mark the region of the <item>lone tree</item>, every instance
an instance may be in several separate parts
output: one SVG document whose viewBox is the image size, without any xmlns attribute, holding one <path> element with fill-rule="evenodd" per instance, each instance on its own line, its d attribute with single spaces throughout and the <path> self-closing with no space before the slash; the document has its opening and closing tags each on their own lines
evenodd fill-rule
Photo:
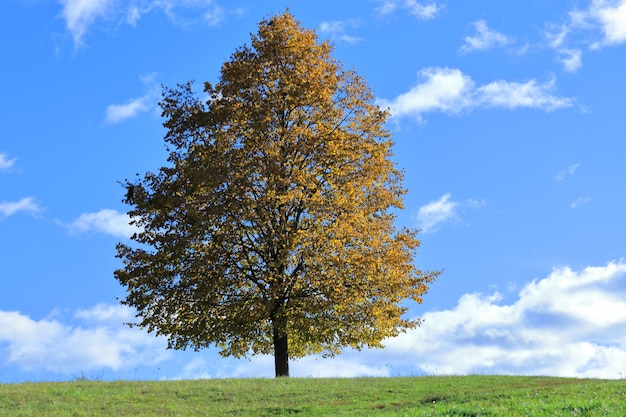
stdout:
<svg viewBox="0 0 626 417">
<path fill-rule="evenodd" d="M 332 48 L 328 42 L 319 43 L 315 32 L 304 28 L 287 12 L 261 21 L 257 35 L 251 35 L 251 46 L 243 45 L 223 66 L 218 84 L 205 83 L 206 102 L 195 96 L 191 82 L 163 92 L 162 106 L 170 164 L 135 181 L 124 184 L 132 222 L 142 230 L 131 237 L 138 245 L 118 244 L 117 251 L 125 266 L 114 274 L 128 292 L 122 303 L 137 309 L 138 326 L 168 337 L 168 348 L 197 350 L 215 344 L 224 356 L 243 357 L 256 354 L 274 354 L 276 376 L 289 376 L 289 358 L 319 353 L 333 356 L 343 348 L 382 347 L 381 341 L 418 325 L 420 321 L 401 318 L 407 309 L 400 303 L 409 298 L 419 303 L 437 273 L 424 273 L 413 264 L 418 242 L 415 230 L 394 228 L 394 209 L 402 208 L 402 174 L 391 160 L 392 139 L 383 126 L 389 114 L 378 107 L 365 81 L 352 70 L 346 70 L 331 56 Z"/>
</svg>

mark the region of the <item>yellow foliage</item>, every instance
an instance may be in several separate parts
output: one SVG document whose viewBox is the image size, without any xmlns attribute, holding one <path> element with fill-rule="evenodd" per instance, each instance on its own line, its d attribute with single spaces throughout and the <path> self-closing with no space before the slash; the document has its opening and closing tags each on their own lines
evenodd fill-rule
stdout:
<svg viewBox="0 0 626 417">
<path fill-rule="evenodd" d="M 419 303 L 437 273 L 426 273 L 415 267 L 414 258 L 419 243 L 414 230 L 395 229 L 392 210 L 402 208 L 402 173 L 392 160 L 392 140 L 384 125 L 389 114 L 378 107 L 364 80 L 354 71 L 346 71 L 332 56 L 331 44 L 318 41 L 315 32 L 302 28 L 292 15 L 285 13 L 262 21 L 249 46 L 240 47 L 223 66 L 217 84 L 204 83 L 207 103 L 196 98 L 191 82 L 165 91 L 162 106 L 170 153 L 168 166 L 127 185 L 126 202 L 133 206 L 130 214 L 143 231 L 135 236 L 136 246 L 118 244 L 118 254 L 125 266 L 114 274 L 129 293 L 123 303 L 137 308 L 139 325 L 168 337 L 171 348 L 201 348 L 216 343 L 225 355 L 278 354 L 278 349 L 287 349 L 291 358 L 315 353 L 336 354 L 343 348 L 381 347 L 381 340 L 418 325 L 418 321 L 401 318 L 406 309 L 399 304 L 409 298 Z"/>
</svg>

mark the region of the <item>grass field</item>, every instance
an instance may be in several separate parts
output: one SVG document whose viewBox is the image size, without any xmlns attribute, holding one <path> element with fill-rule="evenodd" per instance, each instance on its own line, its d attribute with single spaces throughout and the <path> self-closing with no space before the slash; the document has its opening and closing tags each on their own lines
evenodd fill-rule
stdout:
<svg viewBox="0 0 626 417">
<path fill-rule="evenodd" d="M 626 380 L 603 380 L 536 377 L 486 376 L 439 376 L 434 377 L 392 378 L 320 379 L 247 379 L 168 381 L 122 381 L 112 382 L 79 380 L 71 382 L 0 384 L 0 416 L 35 416 L 39 417 L 76 416 L 351 416 L 618 416 L 626 416 Z"/>
</svg>

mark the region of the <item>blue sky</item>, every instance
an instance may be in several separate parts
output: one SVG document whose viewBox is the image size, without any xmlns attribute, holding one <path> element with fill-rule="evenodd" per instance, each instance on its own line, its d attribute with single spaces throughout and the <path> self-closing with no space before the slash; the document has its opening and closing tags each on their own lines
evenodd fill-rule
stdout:
<svg viewBox="0 0 626 417">
<path fill-rule="evenodd" d="M 495 373 L 621 378 L 626 372 L 626 195 L 625 134 L 626 0 L 501 1 L 403 0 L 342 1 L 106 0 L 3 0 L 0 4 L 3 106 L 0 115 L 0 382 L 71 379 L 78 376 L 108 379 L 273 376 L 273 358 L 259 356 L 248 361 L 219 358 L 214 348 L 198 352 L 166 351 L 164 339 L 121 325 L 134 315 L 116 301 L 125 294 L 113 277 L 116 244 L 131 235 L 120 181 L 163 166 L 166 156 L 158 106 L 160 88 L 191 80 L 216 82 L 221 64 L 256 31 L 259 20 L 289 8 L 302 24 L 335 43 L 335 57 L 365 77 L 381 105 L 393 109 L 389 125 L 395 140 L 395 160 L 405 171 L 405 210 L 398 214 L 398 224 L 420 228 L 422 244 L 416 262 L 423 269 L 445 270 L 421 305 L 410 305 L 408 316 L 426 319 L 421 328 L 386 341 L 386 350 L 348 351 L 334 359 L 308 358 L 292 363 L 292 376 L 330 376 Z"/>
</svg>

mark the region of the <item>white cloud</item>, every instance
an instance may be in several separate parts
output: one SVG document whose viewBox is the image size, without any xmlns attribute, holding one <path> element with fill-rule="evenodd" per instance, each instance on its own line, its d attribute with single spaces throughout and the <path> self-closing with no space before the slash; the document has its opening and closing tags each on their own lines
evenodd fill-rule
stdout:
<svg viewBox="0 0 626 417">
<path fill-rule="evenodd" d="M 128 8 L 125 19 L 127 24 L 132 25 L 134 28 L 141 18 L 142 14 L 142 10 L 138 7 L 134 5 Z"/>
<path fill-rule="evenodd" d="M 80 309 L 75 312 L 74 317 L 90 323 L 126 323 L 131 322 L 135 319 L 135 314 L 134 310 L 125 306 L 117 304 L 118 305 L 112 305 L 102 303 L 88 309 Z"/>
<path fill-rule="evenodd" d="M 504 46 L 513 42 L 512 39 L 496 31 L 489 29 L 485 20 L 480 20 L 473 23 L 477 33 L 473 36 L 467 36 L 464 38 L 465 42 L 458 51 L 462 53 L 468 53 L 474 51 L 491 49 L 489 48 Z"/>
<path fill-rule="evenodd" d="M 172 23 L 181 26 L 187 26 L 194 23 L 200 22 L 209 26 L 215 26 L 222 22 L 225 16 L 224 9 L 212 0 L 155 0 L 150 3 L 152 8 L 160 8 L 168 17 Z M 189 14 L 185 16 L 185 9 L 189 9 Z"/>
<path fill-rule="evenodd" d="M 143 112 L 149 111 L 151 108 L 151 95 L 146 95 L 141 97 L 133 99 L 124 104 L 118 105 L 108 105 L 106 111 L 105 122 L 113 124 L 118 123 L 126 119 L 132 118 Z"/>
<path fill-rule="evenodd" d="M 97 18 L 101 17 L 111 12 L 111 7 L 113 4 L 113 0 L 60 0 L 63 7 L 62 14 L 66 22 L 66 26 L 72 35 L 75 45 L 81 45 L 83 37 L 91 25 L 95 22 Z"/>
<path fill-rule="evenodd" d="M 586 204 L 592 201 L 592 199 L 588 197 L 581 197 L 572 202 L 570 205 L 571 208 L 574 209 L 583 204 Z"/>
<path fill-rule="evenodd" d="M 582 51 L 578 49 L 565 49 L 567 48 L 558 50 L 560 55 L 558 59 L 563 65 L 567 72 L 574 72 L 578 70 L 582 65 Z"/>
<path fill-rule="evenodd" d="M 5 153 L 0 153 L 0 171 L 5 171 L 11 169 L 14 165 L 16 161 L 16 158 L 9 159 L 8 155 Z"/>
<path fill-rule="evenodd" d="M 626 0 L 617 1 L 611 0 L 594 0 L 589 11 L 590 15 L 599 21 L 604 35 L 603 43 L 606 45 L 614 45 L 626 42 Z"/>
<path fill-rule="evenodd" d="M 390 14 L 391 13 L 398 9 L 406 10 L 411 14 L 422 20 L 431 20 L 442 10 L 442 6 L 435 2 L 431 2 L 426 4 L 415 0 L 384 0 L 378 2 L 382 5 L 376 9 L 382 15 Z"/>
<path fill-rule="evenodd" d="M 202 14 L 202 18 L 205 24 L 209 26 L 216 26 L 220 24 L 224 20 L 225 14 L 224 9 L 217 5 L 213 5 Z"/>
<path fill-rule="evenodd" d="M 552 79 L 544 83 L 539 83 L 533 79 L 522 83 L 499 80 L 476 88 L 474 80 L 457 69 L 434 67 L 424 69 L 419 72 L 420 82 L 405 93 L 401 94 L 391 101 L 379 100 L 378 103 L 383 107 L 389 106 L 394 117 L 412 116 L 419 121 L 423 121 L 422 114 L 427 112 L 440 111 L 446 113 L 456 113 L 461 111 L 484 107 L 493 107 L 510 109 L 523 108 L 532 108 L 547 111 L 553 111 L 560 108 L 573 107 L 576 102 L 571 98 L 554 96 L 550 92 L 555 89 L 556 81 Z"/>
<path fill-rule="evenodd" d="M 69 225 L 70 230 L 77 232 L 85 232 L 94 231 L 103 233 L 118 237 L 128 238 L 140 231 L 136 226 L 130 224 L 131 219 L 126 213 L 120 213 L 115 210 L 109 209 L 103 209 L 97 212 L 81 214 L 79 218 Z"/>
<path fill-rule="evenodd" d="M 557 50 L 561 50 L 566 47 L 566 45 L 570 43 L 572 38 L 581 30 L 597 30 L 597 24 L 594 24 L 590 10 L 583 10 L 575 9 L 568 12 L 567 18 L 564 23 L 558 24 L 548 23 L 547 26 L 548 29 L 545 35 L 549 46 Z"/>
<path fill-rule="evenodd" d="M 486 204 L 485 200 L 481 199 L 470 199 L 464 202 L 464 206 L 466 206 L 473 209 L 483 208 Z"/>
<path fill-rule="evenodd" d="M 566 267 L 554 269 L 547 277 L 527 282 L 510 303 L 502 303 L 504 297 L 497 292 L 489 295 L 474 293 L 463 295 L 452 309 L 428 312 L 422 315 L 422 326 L 384 341 L 385 349 L 346 350 L 341 356 L 327 359 L 308 357 L 292 362 L 290 370 L 293 376 L 330 377 L 381 376 L 435 374 L 459 375 L 477 373 L 488 374 L 543 375 L 568 377 L 621 378 L 626 369 L 626 264 L 622 261 L 576 271 Z M 215 372 L 217 365 L 202 361 L 191 361 L 187 376 L 238 377 L 273 377 L 273 358 L 267 355 L 241 362 L 232 370 Z"/>
<path fill-rule="evenodd" d="M 330 358 L 324 358 L 317 356 L 311 356 L 295 360 L 290 364 L 290 374 L 295 377 L 333 378 L 350 378 L 366 376 L 371 377 L 386 377 L 390 376 L 389 369 L 385 364 L 370 364 L 352 360 L 348 357 L 341 355 Z M 269 356 L 255 358 L 249 363 L 239 365 L 232 373 L 232 377 L 242 378 L 259 377 L 259 375 L 270 376 L 274 376 L 274 365 L 273 357 Z"/>
<path fill-rule="evenodd" d="M 530 80 L 523 83 L 511 82 L 499 80 L 480 87 L 475 90 L 474 102 L 475 106 L 498 107 L 511 109 L 520 108 L 532 108 L 544 110 L 550 112 L 561 108 L 572 107 L 575 103 L 573 99 L 564 97 L 553 96 L 549 93 L 555 88 L 556 83 L 554 79 L 540 85 L 536 80 Z"/>
<path fill-rule="evenodd" d="M 32 213 L 36 213 L 41 211 L 41 207 L 35 202 L 34 198 L 30 197 L 27 197 L 15 202 L 0 202 L 0 215 L 7 217 L 22 211 Z"/>
<path fill-rule="evenodd" d="M 567 21 L 559 25 L 549 25 L 550 29 L 546 35 L 548 45 L 556 50 L 558 54 L 557 59 L 562 62 L 566 71 L 573 72 L 582 67 L 582 50 L 578 47 L 570 47 L 571 44 L 585 45 L 591 49 L 598 49 L 604 46 L 612 46 L 621 44 L 626 42 L 626 0 L 592 0 L 587 9 L 575 9 L 569 12 Z M 584 32 L 583 36 L 579 35 Z"/>
<path fill-rule="evenodd" d="M 223 376 L 213 374 L 214 368 L 209 366 L 209 365 L 204 359 L 200 358 L 194 358 L 182 368 L 182 372 L 178 375 L 172 379 L 178 380 L 201 379 L 221 378 Z"/>
<path fill-rule="evenodd" d="M 555 25 L 547 25 L 551 27 L 545 34 L 547 41 L 548 45 L 552 48 L 557 49 L 561 48 L 566 41 L 568 34 L 569 36 L 570 29 L 567 25 L 563 25 L 559 27 L 555 27 Z"/>
<path fill-rule="evenodd" d="M 568 12 L 567 21 L 561 24 L 547 23 L 548 31 L 546 32 L 546 36 L 549 46 L 556 49 L 562 48 L 568 41 L 574 33 L 581 29 L 593 29 L 593 24 L 589 20 L 589 12 L 585 10 L 574 9 Z"/>
<path fill-rule="evenodd" d="M 296 376 L 306 377 L 327 378 L 333 377 L 350 378 L 361 376 L 378 377 L 386 377 L 390 376 L 388 367 L 383 364 L 354 363 L 346 358 L 339 356 L 325 360 L 315 357 L 306 357 L 295 362 L 294 367 L 296 370 Z"/>
<path fill-rule="evenodd" d="M 148 112 L 156 109 L 159 97 L 159 88 L 155 81 L 157 77 L 157 73 L 152 73 L 139 77 L 141 82 L 148 91 L 143 96 L 136 98 L 130 100 L 124 104 L 113 104 L 107 106 L 105 116 L 105 122 L 111 124 L 115 124 L 134 117 L 142 113 Z"/>
<path fill-rule="evenodd" d="M 97 306 L 92 310 L 82 310 L 76 314 L 77 318 L 88 318 L 89 326 L 63 324 L 59 321 L 50 319 L 35 320 L 18 312 L 0 311 L 0 355 L 7 363 L 15 365 L 26 371 L 46 370 L 68 374 L 105 368 L 116 370 L 127 369 L 140 365 L 154 365 L 166 359 L 170 355 L 165 349 L 166 345 L 165 341 L 138 329 L 130 329 L 120 321 L 111 320 L 113 316 L 101 313 L 110 310 L 115 310 L 115 318 L 134 316 L 133 312 L 122 306 Z"/>
<path fill-rule="evenodd" d="M 465 294 L 453 310 L 425 313 L 422 327 L 387 342 L 390 356 L 395 355 L 419 364 L 420 368 L 428 372 L 462 374 L 474 372 L 609 378 L 615 378 L 626 369 L 626 295 L 623 289 L 626 276 L 626 263 L 613 262 L 601 267 L 590 267 L 578 272 L 565 268 L 555 269 L 548 277 L 530 282 L 519 292 L 517 300 L 510 305 L 500 304 L 501 296 L 497 293 L 490 296 L 479 294 Z"/>
<path fill-rule="evenodd" d="M 407 92 L 400 95 L 390 102 L 380 100 L 381 106 L 391 106 L 393 116 L 401 116 L 412 115 L 421 120 L 421 114 L 426 112 L 439 111 L 453 113 L 469 107 L 470 93 L 474 86 L 473 80 L 458 69 L 433 67 L 423 69 L 419 72 L 419 76 L 423 81 L 412 88 Z"/>
<path fill-rule="evenodd" d="M 612 262 L 602 267 L 590 267 L 578 272 L 565 268 L 554 269 L 547 277 L 527 283 L 511 304 L 502 303 L 503 296 L 497 292 L 490 295 L 476 293 L 463 295 L 453 309 L 428 312 L 422 315 L 423 322 L 421 326 L 384 342 L 386 348 L 381 350 L 346 351 L 341 357 L 319 361 L 318 369 L 332 369 L 335 360 L 341 358 L 345 367 L 355 370 L 356 375 L 374 375 L 377 368 L 384 375 L 454 374 L 459 375 L 476 373 L 489 374 L 544 375 L 568 377 L 621 378 L 626 369 L 626 292 L 625 290 L 626 268 L 625 262 Z M 316 377 L 314 364 L 306 363 L 308 373 Z M 371 370 L 358 371 L 358 364 L 366 364 Z M 299 368 L 297 362 L 292 369 Z"/>
<path fill-rule="evenodd" d="M 356 360 L 351 356 L 352 351 L 347 351 L 347 355 L 341 355 L 331 358 L 323 358 L 319 356 L 312 356 L 290 360 L 290 375 L 294 377 L 304 377 L 325 378 L 334 377 L 344 378 L 368 376 L 373 377 L 390 377 L 390 368 L 384 363 L 369 364 Z M 173 379 L 239 378 L 270 378 L 275 375 L 273 355 L 259 355 L 246 360 L 237 361 L 230 359 L 222 359 L 218 362 L 206 360 L 202 358 L 195 358 L 188 362 Z"/>
<path fill-rule="evenodd" d="M 458 216 L 456 211 L 458 203 L 450 200 L 451 194 L 447 193 L 440 198 L 439 200 L 431 202 L 419 208 L 416 218 L 419 227 L 423 233 L 431 232 L 437 230 L 442 223 L 458 219 Z"/>
<path fill-rule="evenodd" d="M 363 38 L 351 36 L 346 33 L 346 28 L 355 28 L 360 25 L 360 21 L 353 19 L 354 20 L 344 21 L 322 22 L 320 25 L 320 33 L 329 35 L 331 38 L 339 40 L 348 43 L 355 43 L 359 41 L 363 40 Z"/>
<path fill-rule="evenodd" d="M 620 261 L 576 271 L 566 267 L 556 268 L 545 277 L 528 281 L 510 302 L 503 302 L 504 296 L 497 292 L 491 294 L 473 293 L 462 295 L 453 308 L 422 313 L 423 322 L 420 327 L 384 341 L 385 349 L 346 350 L 343 355 L 328 359 L 313 356 L 293 361 L 290 369 L 293 376 L 335 377 L 448 374 L 460 375 L 473 373 L 605 378 L 620 378 L 626 370 L 626 262 Z M 68 374 L 96 369 L 127 370 L 137 366 L 168 366 L 169 353 L 165 349 L 165 340 L 120 324 L 133 318 L 135 311 L 123 306 L 102 304 L 91 308 L 77 311 L 72 316 L 79 324 L 64 324 L 60 318 L 36 320 L 18 312 L 0 311 L 0 360 L 27 370 L 44 369 Z M 249 360 L 194 358 L 184 366 L 177 366 L 177 378 L 236 377 L 273 377 L 273 357 L 260 355 Z"/>
<path fill-rule="evenodd" d="M 212 0 L 132 0 L 124 2 L 113 0 L 59 0 L 62 6 L 62 15 L 65 21 L 67 30 L 71 33 L 75 46 L 82 46 L 84 37 L 90 28 L 100 20 L 105 20 L 125 23 L 135 27 L 143 15 L 156 10 L 162 11 L 172 23 L 179 25 L 186 25 L 198 22 L 210 26 L 214 26 L 218 24 L 224 19 L 225 13 L 222 7 L 217 4 Z M 184 15 L 188 9 L 188 16 Z"/>
<path fill-rule="evenodd" d="M 397 6 L 397 1 L 395 1 L 385 0 L 384 2 L 383 0 L 381 6 L 377 8 L 377 11 L 382 15 L 386 15 L 391 13 L 396 10 Z"/>
<path fill-rule="evenodd" d="M 568 176 L 574 175 L 574 174 L 578 169 L 580 167 L 580 163 L 579 163 L 568 166 L 566 169 L 560 171 L 555 175 L 554 179 L 557 181 L 562 181 Z"/>
<path fill-rule="evenodd" d="M 485 201 L 480 199 L 470 199 L 462 202 L 452 201 L 450 192 L 443 195 L 440 199 L 430 202 L 419 208 L 417 213 L 414 217 L 414 221 L 417 223 L 418 227 L 422 233 L 431 233 L 437 231 L 441 225 L 450 222 L 460 221 L 459 209 L 463 208 L 478 209 L 486 205 Z"/>
<path fill-rule="evenodd" d="M 414 0 L 404 0 L 404 6 L 409 10 L 411 14 L 423 20 L 429 20 L 434 18 L 437 13 L 441 11 L 441 7 L 436 3 L 423 4 L 418 2 Z"/>
</svg>

